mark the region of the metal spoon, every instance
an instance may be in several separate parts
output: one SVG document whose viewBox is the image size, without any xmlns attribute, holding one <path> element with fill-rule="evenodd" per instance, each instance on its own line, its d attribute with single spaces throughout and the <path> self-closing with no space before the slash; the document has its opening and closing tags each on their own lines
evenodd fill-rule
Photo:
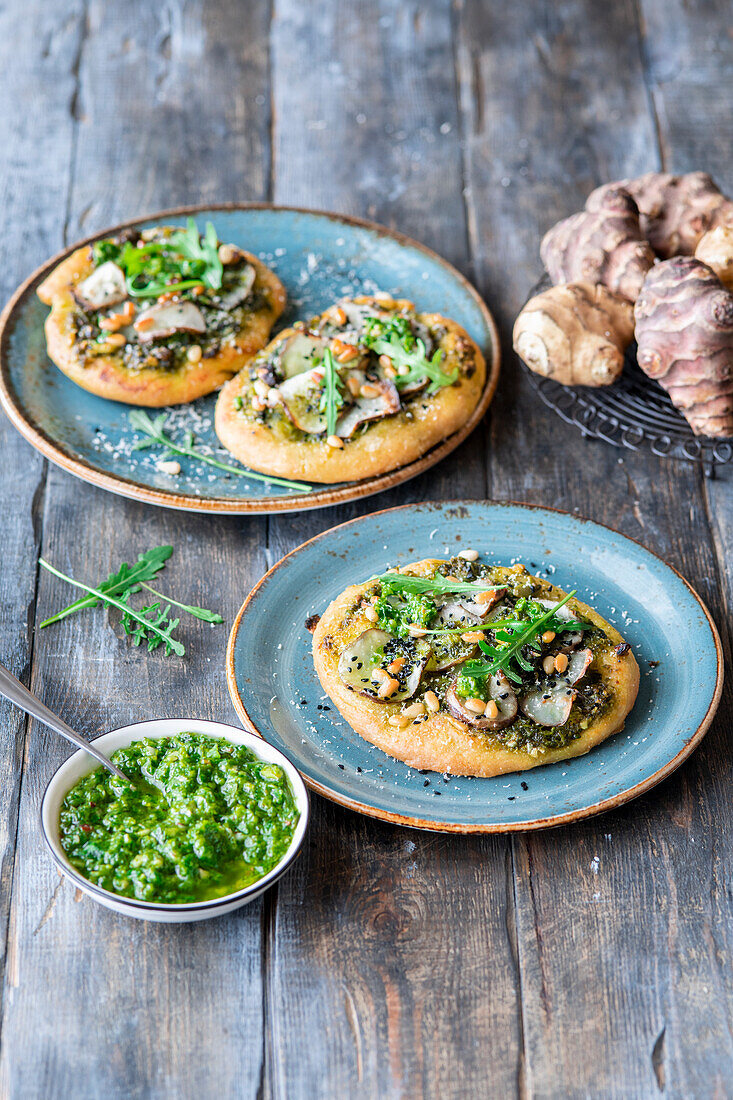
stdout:
<svg viewBox="0 0 733 1100">
<path fill-rule="evenodd" d="M 0 663 L 0 693 L 21 709 L 42 722 L 76 746 L 82 749 L 115 775 L 132 783 L 128 776 L 90 743 L 76 733 L 36 697 L 6 668 Z"/>
</svg>

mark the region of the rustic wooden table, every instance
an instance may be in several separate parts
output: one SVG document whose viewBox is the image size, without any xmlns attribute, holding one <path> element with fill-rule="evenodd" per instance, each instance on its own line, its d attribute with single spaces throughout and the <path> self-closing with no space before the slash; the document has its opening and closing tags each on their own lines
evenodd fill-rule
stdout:
<svg viewBox="0 0 733 1100">
<path fill-rule="evenodd" d="M 539 234 L 603 180 L 654 168 L 707 169 L 731 191 L 730 113 L 733 73 L 730 7 L 724 0 L 563 1 L 437 0 L 167 0 L 162 5 L 135 0 L 14 0 L 0 10 L 3 296 L 46 257 L 75 239 L 129 216 L 192 201 L 269 200 L 368 216 L 417 237 L 450 259 L 478 285 L 501 324 L 506 352 L 498 396 L 484 425 L 446 463 L 400 489 L 347 508 L 270 519 L 188 516 L 128 502 L 87 486 L 45 462 L 2 420 L 0 658 L 87 735 L 140 718 L 167 714 L 234 719 L 222 669 L 226 629 L 191 629 L 190 658 L 165 660 L 122 643 L 101 609 L 35 637 L 34 626 L 58 601 L 56 582 L 36 569 L 39 552 L 77 577 L 96 577 L 150 545 L 172 541 L 187 595 L 232 617 L 252 583 L 291 546 L 347 517 L 417 499 L 455 497 L 526 500 L 577 511 L 635 536 L 682 571 L 708 602 L 728 646 L 733 510 L 729 473 L 706 482 L 697 468 L 587 441 L 543 408 L 513 362 L 509 344 L 512 319 L 539 273 Z M 169 927 L 128 921 L 96 906 L 58 876 L 39 839 L 40 793 L 68 747 L 1 703 L 0 831 L 4 952 L 2 1094 L 16 1098 L 319 1097 L 724 1097 L 733 1089 L 730 691 L 695 757 L 661 787 L 615 813 L 546 834 L 458 838 L 392 828 L 315 799 L 308 851 L 277 889 L 235 915 L 199 925 Z"/>
</svg>

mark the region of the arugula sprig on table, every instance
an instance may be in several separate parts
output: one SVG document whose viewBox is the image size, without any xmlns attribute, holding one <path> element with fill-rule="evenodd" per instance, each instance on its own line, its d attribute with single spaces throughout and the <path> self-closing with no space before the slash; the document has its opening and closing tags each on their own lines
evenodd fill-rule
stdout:
<svg viewBox="0 0 733 1100">
<path fill-rule="evenodd" d="M 172 652 L 180 656 L 185 655 L 185 646 L 173 634 L 180 622 L 180 618 L 170 619 L 171 605 L 178 607 L 197 618 L 210 623 L 223 623 L 221 615 L 207 609 L 181 603 L 165 596 L 147 584 L 147 580 L 154 578 L 172 554 L 173 547 L 162 546 L 151 549 L 140 556 L 134 565 L 123 562 L 118 570 L 97 586 L 86 585 L 63 573 L 40 557 L 39 564 L 53 575 L 89 593 L 41 623 L 39 627 L 44 628 L 84 609 L 103 604 L 115 607 L 122 612 L 121 626 L 136 647 L 145 641 L 149 652 L 164 644 L 166 656 Z M 130 597 L 144 588 L 161 598 L 155 602 L 137 609 L 130 606 Z"/>
<path fill-rule="evenodd" d="M 478 646 L 490 660 L 473 659 L 465 663 L 464 671 L 467 676 L 488 676 L 500 672 L 515 683 L 522 684 L 521 671 L 534 672 L 534 666 L 521 652 L 523 647 L 528 645 L 537 652 L 541 651 L 540 633 L 551 629 L 556 635 L 567 630 L 576 631 L 584 626 L 576 620 L 562 620 L 557 615 L 557 611 L 575 595 L 577 590 L 573 590 L 554 606 L 538 614 L 533 611 L 531 600 L 526 602 L 527 618 L 522 617 L 495 621 L 491 625 L 497 645 L 493 645 L 482 639 Z"/>
<path fill-rule="evenodd" d="M 331 349 L 326 347 L 319 365 L 324 370 L 323 387 L 319 404 L 319 410 L 326 413 L 327 421 L 327 432 L 329 436 L 335 434 L 338 415 L 344 404 L 344 399 L 342 395 L 343 385 L 338 373 Z"/>
<path fill-rule="evenodd" d="M 312 492 L 314 487 L 309 484 L 257 473 L 248 469 L 232 466 L 193 448 L 193 432 L 186 431 L 183 442 L 176 442 L 165 431 L 167 414 L 161 412 L 153 421 L 147 413 L 139 409 L 134 409 L 129 414 L 130 422 L 135 429 L 148 437 L 135 441 L 132 446 L 133 450 L 141 450 L 157 445 L 163 447 L 166 453 L 188 456 L 196 460 L 245 478 L 303 492 Z"/>
<path fill-rule="evenodd" d="M 376 317 L 365 317 L 365 331 L 361 342 L 377 354 L 388 356 L 397 370 L 406 367 L 408 372 L 395 376 L 394 383 L 398 390 L 422 381 L 427 377 L 430 383 L 427 393 L 433 393 L 456 382 L 459 373 L 457 368 L 449 374 L 443 371 L 440 366 L 444 354 L 442 349 L 437 349 L 429 359 L 424 342 L 414 336 L 407 318 L 396 316 L 388 319 Z"/>
</svg>

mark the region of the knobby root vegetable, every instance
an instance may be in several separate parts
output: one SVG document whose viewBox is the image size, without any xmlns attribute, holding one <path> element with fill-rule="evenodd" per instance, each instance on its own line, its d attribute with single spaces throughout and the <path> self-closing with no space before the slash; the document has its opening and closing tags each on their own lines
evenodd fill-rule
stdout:
<svg viewBox="0 0 733 1100">
<path fill-rule="evenodd" d="M 692 257 L 676 257 L 655 266 L 648 275 L 635 306 L 639 366 L 667 390 L 674 404 L 688 420 L 695 434 L 722 437 L 733 436 L 733 293 L 726 290 L 717 276 L 707 265 Z"/>
<path fill-rule="evenodd" d="M 613 383 L 623 370 L 624 352 L 633 337 L 633 307 L 629 301 L 600 284 L 568 283 L 547 290 L 532 298 L 518 316 L 514 326 L 513 341 L 515 351 L 532 370 L 565 385 L 601 386 Z"/>
<path fill-rule="evenodd" d="M 561 221 L 548 231 L 541 244 L 541 256 L 554 284 L 579 282 L 600 283 L 632 301 L 637 297 L 646 274 L 654 262 L 654 255 L 641 230 L 638 211 L 635 201 L 622 187 L 607 187 L 590 195 L 585 210 Z"/>
<path fill-rule="evenodd" d="M 702 235 L 717 225 L 733 224 L 733 203 L 722 193 L 709 175 L 703 172 L 693 172 L 681 175 L 651 172 L 637 178 L 618 181 L 597 189 L 589 198 L 587 207 L 601 199 L 605 191 L 625 188 L 636 201 L 640 213 L 641 229 L 657 256 L 665 259 L 678 255 L 693 255 Z"/>
<path fill-rule="evenodd" d="M 713 270 L 727 289 L 733 292 L 733 225 L 718 225 L 703 235 L 699 242 L 695 251 L 695 257 L 708 266 Z"/>
</svg>

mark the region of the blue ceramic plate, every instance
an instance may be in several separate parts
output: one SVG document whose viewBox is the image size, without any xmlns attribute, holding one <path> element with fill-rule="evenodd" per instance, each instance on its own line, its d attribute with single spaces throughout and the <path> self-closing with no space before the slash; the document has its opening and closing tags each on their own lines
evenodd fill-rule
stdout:
<svg viewBox="0 0 733 1100">
<path fill-rule="evenodd" d="M 508 502 L 418 503 L 349 521 L 301 545 L 269 571 L 248 597 L 231 632 L 227 656 L 227 674 L 234 705 L 244 724 L 288 755 L 311 788 L 345 806 L 384 819 L 435 831 L 492 832 L 542 828 L 576 820 L 622 804 L 652 787 L 679 766 L 704 736 L 719 702 L 723 673 L 720 639 L 707 610 L 689 584 L 667 564 L 635 542 L 603 526 L 560 512 Z M 314 670 L 305 618 L 320 612 L 347 586 L 392 567 L 430 556 L 447 557 L 464 548 L 477 548 L 488 563 L 507 564 L 518 561 L 565 589 L 578 588 L 578 597 L 598 610 L 632 645 L 641 669 L 641 690 L 624 730 L 585 756 L 517 774 L 486 779 L 445 777 L 416 771 L 382 753 L 351 730 L 325 696 Z"/>
<path fill-rule="evenodd" d="M 304 494 L 218 471 L 211 466 L 182 458 L 180 475 L 164 474 L 155 465 L 161 451 L 132 451 L 135 435 L 128 424 L 129 406 L 90 395 L 65 377 L 47 358 L 43 325 L 49 310 L 36 297 L 36 288 L 51 269 L 84 241 L 49 261 L 22 285 L 7 305 L 0 320 L 0 401 L 15 426 L 41 453 L 75 475 L 118 494 L 158 505 L 197 511 L 232 513 L 292 511 L 334 504 L 375 493 L 416 476 L 452 451 L 478 425 L 493 397 L 499 370 L 499 346 L 494 322 L 484 302 L 459 272 L 424 246 L 372 223 L 321 212 L 257 205 L 234 205 L 170 210 L 103 231 L 89 241 L 131 226 L 143 227 L 194 217 L 200 229 L 212 220 L 220 238 L 255 253 L 282 279 L 288 293 L 288 306 L 276 329 L 318 313 L 342 296 L 383 290 L 415 301 L 419 309 L 440 312 L 461 324 L 484 351 L 487 363 L 487 383 L 480 404 L 461 430 L 413 463 L 379 477 L 321 487 Z M 176 437 L 191 429 L 198 448 L 231 464 L 234 460 L 219 444 L 213 429 L 214 394 L 187 405 L 170 408 L 168 426 Z"/>
</svg>

